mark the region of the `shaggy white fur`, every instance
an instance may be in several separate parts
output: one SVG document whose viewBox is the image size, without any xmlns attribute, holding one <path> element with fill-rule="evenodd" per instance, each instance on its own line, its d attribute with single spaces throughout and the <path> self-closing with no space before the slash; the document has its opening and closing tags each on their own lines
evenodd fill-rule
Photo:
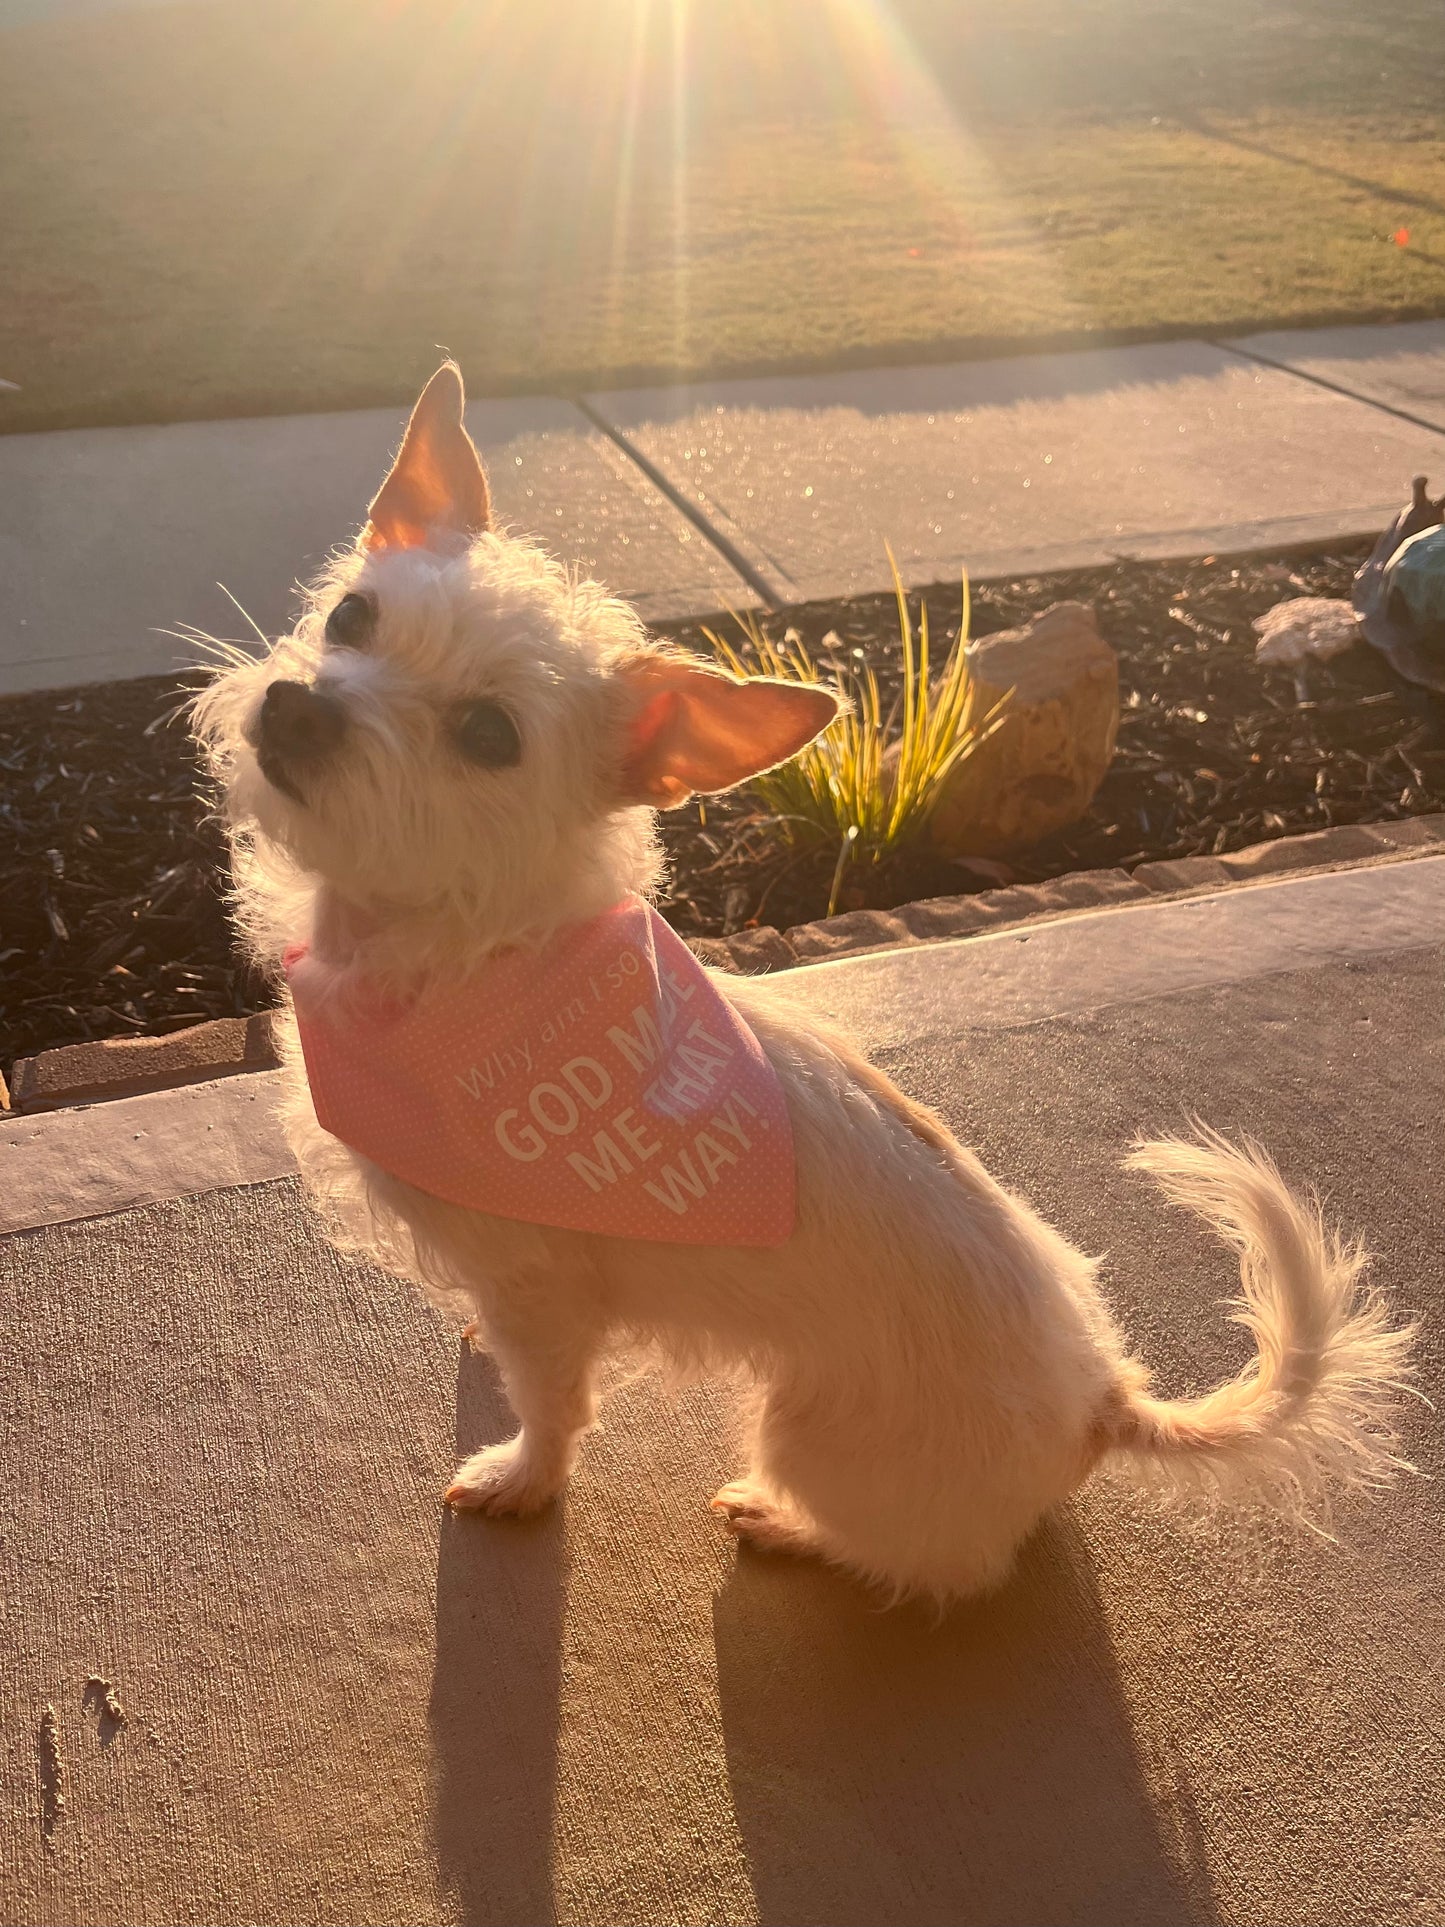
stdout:
<svg viewBox="0 0 1445 1927">
<path fill-rule="evenodd" d="M 743 1381 L 751 1431 L 747 1472 L 712 1501 L 753 1544 L 820 1553 L 896 1595 L 962 1596 L 999 1585 L 1032 1526 L 1109 1458 L 1181 1494 L 1223 1494 L 1304 1518 L 1332 1482 L 1375 1482 L 1397 1465 L 1390 1414 L 1413 1340 L 1357 1282 L 1362 1258 L 1334 1241 L 1261 1153 L 1213 1138 L 1143 1145 L 1134 1159 L 1241 1252 L 1245 1312 L 1260 1358 L 1234 1381 L 1200 1400 L 1159 1402 L 1109 1316 L 1094 1266 L 844 1041 L 771 999 L 767 984 L 723 978 L 780 1078 L 794 1127 L 799 1205 L 795 1234 L 778 1249 L 672 1247 L 525 1225 L 460 1208 L 409 1187 L 354 1154 L 315 1123 L 293 1039 L 286 1116 L 300 1167 L 337 1233 L 481 1326 L 521 1423 L 515 1439 L 469 1458 L 446 1495 L 452 1504 L 498 1514 L 530 1512 L 558 1493 L 595 1411 L 597 1368 L 606 1354 L 643 1348 L 679 1373 L 729 1372 Z M 485 478 L 461 424 L 462 384 L 449 365 L 429 385 L 359 543 L 316 584 L 301 622 L 263 661 L 229 667 L 196 703 L 197 732 L 223 785 L 235 844 L 239 919 L 256 955 L 274 966 L 287 944 L 308 942 L 336 981 L 404 990 L 459 982 L 497 949 L 531 945 L 657 881 L 653 804 L 728 786 L 798 750 L 834 713 L 829 697 L 763 682 L 742 685 L 654 648 L 627 607 L 490 526 Z M 459 752 L 455 720 L 478 699 L 496 703 L 516 727 L 519 759 L 485 768 Z M 330 715 L 323 739 L 271 740 L 262 705 L 276 682 L 299 683 Z M 343 595 L 360 614 L 339 642 L 326 623 Z"/>
</svg>

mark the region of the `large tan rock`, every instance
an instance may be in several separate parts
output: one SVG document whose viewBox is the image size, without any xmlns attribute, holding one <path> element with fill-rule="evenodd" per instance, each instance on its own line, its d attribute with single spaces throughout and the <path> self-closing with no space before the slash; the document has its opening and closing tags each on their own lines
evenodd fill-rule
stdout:
<svg viewBox="0 0 1445 1927">
<path fill-rule="evenodd" d="M 1008 698 L 1001 726 L 952 772 L 931 818 L 930 834 L 937 847 L 957 855 L 992 855 L 1025 848 L 1076 820 L 1090 804 L 1112 759 L 1118 726 L 1118 674 L 1116 654 L 1100 636 L 1092 610 L 1080 602 L 1058 603 L 1024 627 L 984 637 L 968 647 L 974 686 L 965 722 L 978 726 L 1001 699 Z"/>
</svg>

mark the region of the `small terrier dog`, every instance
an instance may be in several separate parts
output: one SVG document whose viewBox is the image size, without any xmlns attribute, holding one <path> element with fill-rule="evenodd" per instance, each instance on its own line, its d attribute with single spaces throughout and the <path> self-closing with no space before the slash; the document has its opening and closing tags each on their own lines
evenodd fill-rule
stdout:
<svg viewBox="0 0 1445 1927">
<path fill-rule="evenodd" d="M 1161 1401 L 1113 1323 L 1090 1260 L 993 1180 L 936 1116 L 911 1101 L 853 1048 L 751 981 L 706 973 L 646 906 L 661 870 L 654 811 L 732 787 L 794 754 L 830 723 L 837 699 L 815 686 L 732 677 L 650 640 L 630 608 L 494 526 L 485 472 L 464 427 L 460 373 L 448 362 L 427 385 L 354 549 L 331 562 L 296 628 L 261 661 L 233 661 L 196 700 L 196 734 L 225 792 L 241 925 L 256 956 L 290 977 L 287 1125 L 301 1171 L 336 1233 L 471 1321 L 497 1359 L 521 1429 L 462 1463 L 445 1499 L 485 1514 L 529 1514 L 559 1494 L 596 1409 L 598 1367 L 607 1353 L 644 1351 L 680 1374 L 730 1373 L 747 1384 L 749 1466 L 711 1502 L 750 1545 L 818 1554 L 887 1591 L 945 1601 L 998 1587 L 1035 1524 L 1108 1461 L 1172 1495 L 1263 1504 L 1303 1519 L 1331 1483 L 1378 1483 L 1397 1465 L 1390 1418 L 1413 1338 L 1359 1282 L 1363 1254 L 1334 1238 L 1261 1153 L 1214 1137 L 1141 1144 L 1130 1161 L 1207 1220 L 1241 1256 L 1243 1310 L 1258 1360 L 1207 1397 Z"/>
</svg>

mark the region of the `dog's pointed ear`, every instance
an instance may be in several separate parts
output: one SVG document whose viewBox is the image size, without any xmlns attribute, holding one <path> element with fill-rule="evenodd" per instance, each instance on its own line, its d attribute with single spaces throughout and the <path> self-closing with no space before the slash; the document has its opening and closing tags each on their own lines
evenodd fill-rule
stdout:
<svg viewBox="0 0 1445 1927">
<path fill-rule="evenodd" d="M 369 519 L 359 541 L 363 550 L 404 549 L 446 544 L 457 536 L 468 540 L 491 526 L 491 504 L 485 469 L 463 424 L 464 388 L 457 364 L 447 361 L 431 377 L 413 409 L 400 450 L 369 511 Z"/>
<path fill-rule="evenodd" d="M 624 732 L 619 787 L 622 801 L 669 809 L 693 794 L 723 792 L 795 755 L 835 719 L 841 706 L 837 695 L 820 685 L 757 677 L 740 680 L 718 669 L 659 652 L 643 652 L 627 659 L 613 672 L 624 693 Z"/>
</svg>

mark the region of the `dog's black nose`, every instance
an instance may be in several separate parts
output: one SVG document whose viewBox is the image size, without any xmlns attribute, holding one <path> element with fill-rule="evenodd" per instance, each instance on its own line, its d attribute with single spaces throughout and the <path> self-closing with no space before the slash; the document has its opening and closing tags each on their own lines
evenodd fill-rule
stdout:
<svg viewBox="0 0 1445 1927">
<path fill-rule="evenodd" d="M 259 720 L 259 744 L 262 750 L 287 765 L 315 764 L 337 746 L 345 730 L 345 713 L 338 698 L 311 685 L 291 680 L 277 680 L 268 685 Z"/>
</svg>

